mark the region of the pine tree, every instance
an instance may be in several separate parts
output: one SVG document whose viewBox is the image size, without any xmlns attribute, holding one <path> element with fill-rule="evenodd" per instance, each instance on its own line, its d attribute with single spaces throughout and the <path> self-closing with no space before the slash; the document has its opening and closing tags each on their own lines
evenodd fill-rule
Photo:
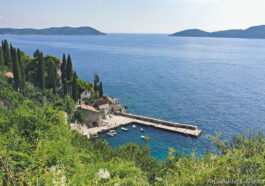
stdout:
<svg viewBox="0 0 265 186">
<path fill-rule="evenodd" d="M 74 101 L 77 102 L 77 75 L 75 71 L 73 75 L 72 90 L 72 96 Z"/>
<path fill-rule="evenodd" d="M 63 85 L 66 80 L 66 63 L 67 65 L 66 60 L 65 54 L 63 54 L 63 58 L 61 68 L 61 78 Z"/>
<path fill-rule="evenodd" d="M 3 40 L 5 41 L 2 41 L 2 48 L 4 56 L 4 61 L 6 66 L 10 69 L 11 69 L 12 64 L 10 52 L 9 48 L 9 44 L 8 44 L 7 40 Z"/>
<path fill-rule="evenodd" d="M 72 80 L 73 76 L 73 71 L 72 66 L 71 57 L 69 54 L 67 58 L 66 73 L 66 78 L 68 81 Z"/>
<path fill-rule="evenodd" d="M 21 84 L 20 74 L 20 70 L 18 62 L 17 57 L 16 49 L 11 46 L 10 45 L 10 49 L 12 61 L 12 69 L 14 77 L 14 86 L 15 90 L 19 90 L 19 88 Z"/>
<path fill-rule="evenodd" d="M 23 89 L 24 89 L 25 83 L 26 82 L 25 73 L 24 62 L 22 58 L 20 49 L 17 49 L 17 54 L 18 62 L 20 69 L 20 73 L 21 81 L 20 88 Z"/>
<path fill-rule="evenodd" d="M 39 61 L 38 70 L 38 78 L 39 88 L 42 90 L 46 89 L 45 88 L 45 75 L 44 64 L 43 55 L 41 52 L 38 57 Z"/>
<path fill-rule="evenodd" d="M 0 70 L 3 70 L 5 67 L 4 61 L 4 57 L 2 47 L 0 47 Z"/>
<path fill-rule="evenodd" d="M 102 82 L 100 82 L 99 89 L 99 96 L 102 97 L 104 96 L 102 95 L 104 95 Z"/>
</svg>

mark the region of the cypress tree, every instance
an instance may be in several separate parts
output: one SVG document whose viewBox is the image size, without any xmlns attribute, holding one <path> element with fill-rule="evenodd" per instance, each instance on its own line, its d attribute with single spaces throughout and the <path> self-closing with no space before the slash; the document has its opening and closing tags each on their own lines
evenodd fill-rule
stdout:
<svg viewBox="0 0 265 186">
<path fill-rule="evenodd" d="M 67 81 L 72 80 L 73 76 L 73 71 L 72 66 L 71 57 L 69 54 L 67 58 L 66 73 L 66 79 L 69 80 Z"/>
<path fill-rule="evenodd" d="M 40 53 L 39 49 L 38 49 L 33 53 L 33 57 L 39 57 Z"/>
<path fill-rule="evenodd" d="M 54 68 L 55 70 L 54 64 L 51 62 L 50 61 L 48 68 L 48 84 L 49 88 L 52 88 L 53 89 L 53 93 L 56 94 L 56 86 L 55 73 Z"/>
<path fill-rule="evenodd" d="M 99 77 L 96 73 L 94 76 L 94 91 L 97 92 L 98 91 L 98 87 Z"/>
<path fill-rule="evenodd" d="M 3 65 L 5 65 L 4 62 L 4 57 L 2 47 L 0 47 L 0 70 L 3 70 L 5 66 Z"/>
<path fill-rule="evenodd" d="M 63 89 L 64 87 L 63 92 L 64 90 L 64 95 L 68 95 L 68 85 L 66 81 L 64 81 L 63 84 Z"/>
<path fill-rule="evenodd" d="M 17 49 L 18 65 L 19 63 L 20 71 L 21 81 L 20 88 L 24 89 L 25 84 L 26 80 L 25 77 L 25 73 L 24 62 L 21 56 L 21 52 L 20 49 Z"/>
<path fill-rule="evenodd" d="M 54 83 L 54 76 L 53 65 L 51 61 L 49 61 L 48 68 L 48 72 L 47 70 L 48 75 L 46 83 L 46 87 L 48 88 L 52 88 Z"/>
<path fill-rule="evenodd" d="M 104 95 L 102 82 L 100 82 L 99 89 L 99 96 L 102 97 L 104 96 L 102 95 Z"/>
<path fill-rule="evenodd" d="M 11 46 L 10 45 L 10 49 L 12 61 L 12 69 L 14 77 L 14 86 L 15 90 L 19 90 L 20 84 L 21 84 L 20 75 L 20 71 L 18 62 L 17 57 L 16 49 Z"/>
<path fill-rule="evenodd" d="M 38 57 L 39 58 L 38 71 L 38 78 L 39 88 L 42 90 L 46 89 L 45 88 L 45 77 L 44 64 L 43 55 L 41 52 Z"/>
<path fill-rule="evenodd" d="M 63 85 L 66 80 L 66 59 L 65 54 L 63 54 L 63 58 L 61 68 L 61 78 Z"/>
<path fill-rule="evenodd" d="M 10 69 L 12 65 L 11 57 L 9 48 L 9 44 L 8 44 L 7 40 L 3 40 L 5 41 L 2 41 L 2 48 L 4 56 L 4 61 L 6 66 Z"/>
<path fill-rule="evenodd" d="M 75 71 L 73 75 L 72 90 L 72 96 L 74 101 L 76 102 L 77 100 L 77 75 Z"/>
</svg>

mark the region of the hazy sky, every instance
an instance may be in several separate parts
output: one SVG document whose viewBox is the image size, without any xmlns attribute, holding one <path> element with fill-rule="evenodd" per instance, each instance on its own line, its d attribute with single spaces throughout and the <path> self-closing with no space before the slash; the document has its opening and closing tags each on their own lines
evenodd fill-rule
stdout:
<svg viewBox="0 0 265 186">
<path fill-rule="evenodd" d="M 211 31 L 234 28 L 246 28 L 253 25 L 258 25 L 265 24 L 265 0 L 0 0 L 0 27 L 8 27 L 23 28 L 27 27 L 36 28 L 41 28 L 55 26 L 91 26 L 103 32 L 128 33 L 171 33 L 185 29 L 196 28 L 203 29 L 207 31 Z"/>
</svg>

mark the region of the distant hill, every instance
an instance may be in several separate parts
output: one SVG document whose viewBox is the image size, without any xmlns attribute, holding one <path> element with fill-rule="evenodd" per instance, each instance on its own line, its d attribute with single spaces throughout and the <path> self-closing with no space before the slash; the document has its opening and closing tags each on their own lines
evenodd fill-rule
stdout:
<svg viewBox="0 0 265 186">
<path fill-rule="evenodd" d="M 261 39 L 265 39 L 265 25 L 260 25 L 262 26 L 255 26 L 244 30 L 240 29 L 229 30 L 213 32 L 208 32 L 197 29 L 191 29 L 178 32 L 175 33 L 169 36 L 184 37 L 214 37 L 233 38 L 244 38 Z"/>
<path fill-rule="evenodd" d="M 75 28 L 71 27 L 50 27 L 52 28 L 39 29 L 35 29 L 27 28 L 23 29 L 5 28 L 0 28 L 0 34 L 5 34 L 24 35 L 105 35 L 105 34 L 93 28 L 89 27 L 79 27 Z"/>
</svg>

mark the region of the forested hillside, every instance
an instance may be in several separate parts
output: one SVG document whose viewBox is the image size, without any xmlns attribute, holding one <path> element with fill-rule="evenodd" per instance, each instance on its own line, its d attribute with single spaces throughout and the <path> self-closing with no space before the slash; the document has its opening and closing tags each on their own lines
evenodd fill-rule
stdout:
<svg viewBox="0 0 265 186">
<path fill-rule="evenodd" d="M 219 152 L 207 152 L 203 157 L 197 157 L 194 153 L 187 156 L 170 148 L 170 152 L 166 161 L 159 161 L 150 157 L 150 149 L 147 140 L 145 145 L 141 146 L 133 143 L 113 149 L 105 142 L 89 140 L 75 131 L 70 130 L 69 123 L 75 108 L 75 102 L 82 90 L 87 89 L 93 93 L 95 98 L 103 96 L 93 90 L 98 89 L 98 81 L 93 84 L 79 79 L 77 73 L 73 71 L 71 56 L 63 55 L 62 60 L 50 55 L 45 56 L 37 49 L 32 58 L 10 44 L 6 41 L 3 41 L 0 50 L 0 179 L 2 185 L 191 185 L 212 185 L 216 184 L 223 185 L 227 183 L 265 185 L 265 140 L 262 131 L 255 133 L 250 131 L 248 135 L 233 136 L 230 142 L 220 140 L 219 136 L 211 138 Z M 68 113 L 68 122 L 65 121 L 64 111 Z"/>
</svg>

